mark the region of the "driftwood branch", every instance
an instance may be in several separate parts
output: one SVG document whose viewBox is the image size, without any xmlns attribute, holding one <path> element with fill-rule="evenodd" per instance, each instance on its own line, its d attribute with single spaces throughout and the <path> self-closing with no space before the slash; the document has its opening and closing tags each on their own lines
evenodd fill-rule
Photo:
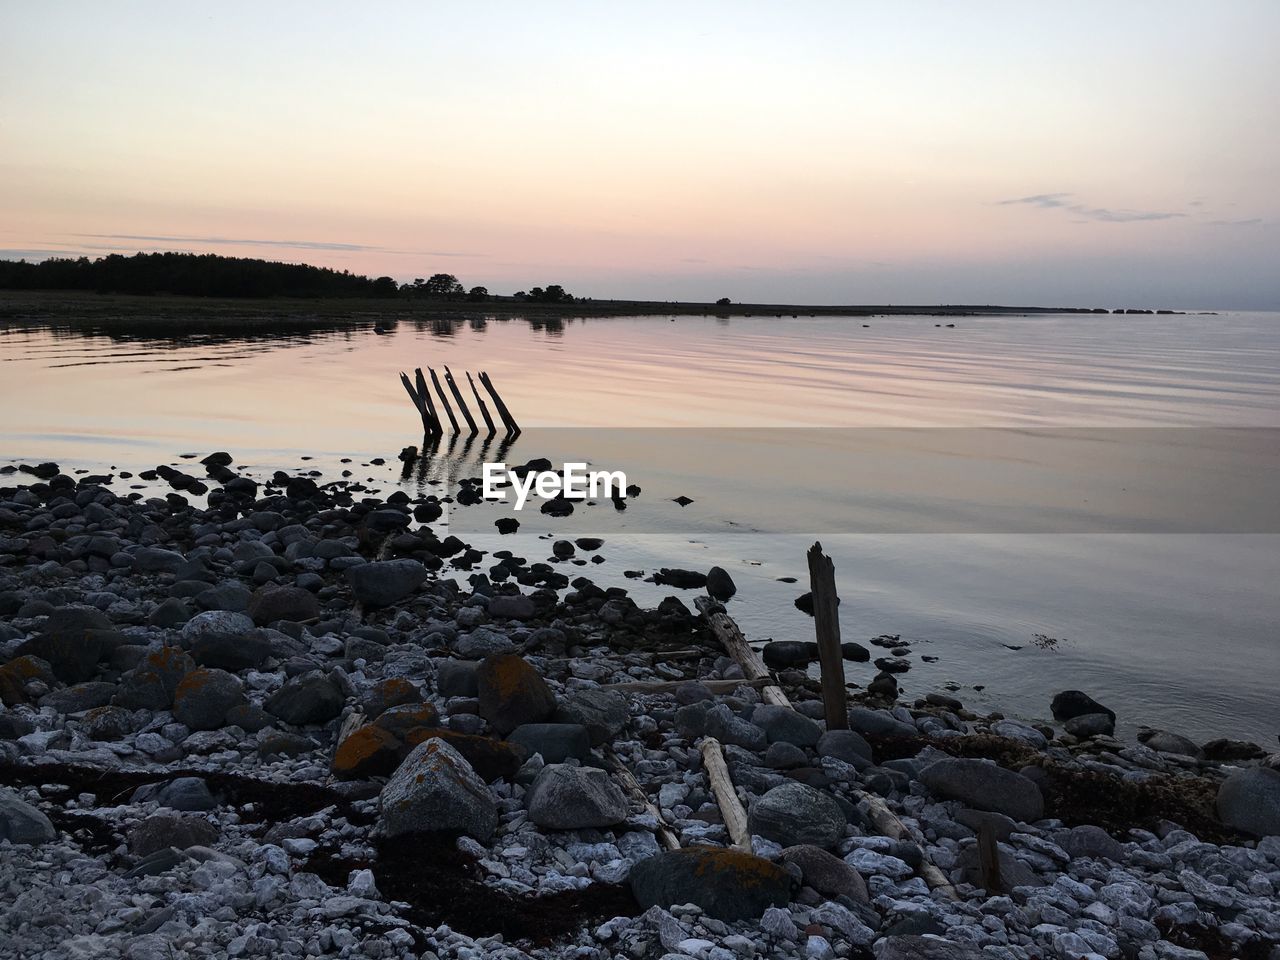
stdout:
<svg viewBox="0 0 1280 960">
<path fill-rule="evenodd" d="M 880 798 L 862 791 L 856 791 L 855 797 L 866 804 L 868 818 L 880 834 L 895 839 L 917 839 L 906 826 L 884 803 Z M 918 872 L 929 887 L 948 899 L 959 900 L 958 894 L 944 873 L 929 860 L 921 846 L 922 864 Z"/>
<path fill-rule="evenodd" d="M 659 842 L 668 850 L 680 849 L 680 840 L 666 823 L 661 811 L 648 797 L 630 770 L 621 761 L 612 747 L 606 747 L 604 753 L 615 774 L 628 794 L 638 803 L 656 820 L 658 827 L 656 832 Z"/>
<path fill-rule="evenodd" d="M 751 853 L 752 847 L 746 812 L 738 798 L 725 762 L 719 741 L 713 737 L 704 737 L 701 746 L 701 752 L 712 792 L 715 797 L 734 847 Z"/>
<path fill-rule="evenodd" d="M 771 704 L 793 708 L 792 704 L 784 692 L 772 682 L 772 676 L 761 660 L 759 654 L 749 645 L 738 626 L 717 601 L 709 597 L 698 597 L 694 604 L 707 621 L 713 633 L 729 655 L 737 662 L 748 679 L 770 681 L 762 688 L 762 698 Z"/>
<path fill-rule="evenodd" d="M 698 681 L 687 680 L 673 681 L 629 681 L 605 685 L 601 688 L 618 692 L 641 694 L 655 694 L 668 693 L 686 684 L 696 682 L 705 686 L 713 693 L 729 693 L 740 687 L 761 688 L 771 682 L 767 679 L 753 680 L 734 680 L 710 679 Z"/>
</svg>

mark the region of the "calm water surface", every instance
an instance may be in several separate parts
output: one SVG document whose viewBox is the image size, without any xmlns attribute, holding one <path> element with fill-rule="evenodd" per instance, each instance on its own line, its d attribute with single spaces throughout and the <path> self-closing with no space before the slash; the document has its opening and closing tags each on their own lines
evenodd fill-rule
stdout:
<svg viewBox="0 0 1280 960">
<path fill-rule="evenodd" d="M 400 325 L 383 337 L 364 329 L 253 337 L 190 336 L 169 340 L 35 329 L 0 329 L 0 463 L 54 459 L 66 467 L 143 469 L 224 448 L 252 472 L 304 466 L 335 476 L 341 460 L 385 495 L 401 483 L 398 469 L 360 466 L 420 441 L 419 423 L 397 379 L 398 370 L 427 365 L 489 371 L 523 424 L 532 427 L 1022 427 L 1280 426 L 1280 315 L 1231 314 L 1218 316 L 1112 317 L 1082 315 L 963 318 L 950 330 L 931 318 L 656 318 Z M 893 632 L 911 644 L 915 666 L 902 680 L 910 696 L 958 683 L 962 700 L 1029 718 L 1046 718 L 1053 691 L 1078 686 L 1116 709 L 1126 730 L 1147 723 L 1198 737 L 1247 736 L 1273 746 L 1280 726 L 1275 697 L 1280 678 L 1280 535 L 1003 533 L 823 535 L 837 567 L 846 640 Z M 646 486 L 643 525 L 617 517 L 595 578 L 625 585 L 645 604 L 670 591 L 623 577 L 622 570 L 725 565 L 739 583 L 732 610 L 750 638 L 810 639 L 813 625 L 791 602 L 804 589 L 806 534 L 719 534 L 752 523 L 728 502 L 695 490 L 696 475 L 679 487 Z M 431 465 L 430 476 L 478 475 L 479 449 L 455 450 Z M 524 533 L 501 544 L 533 559 L 546 555 L 547 545 Z M 808 492 L 839 512 L 844 492 L 835 484 Z M 875 674 L 869 665 L 853 665 L 849 677 L 863 684 Z M 539 456 L 522 437 L 507 459 Z M 681 511 L 666 495 L 693 495 L 696 503 Z M 1036 635 L 1056 638 L 1055 649 L 1037 647 Z"/>
</svg>

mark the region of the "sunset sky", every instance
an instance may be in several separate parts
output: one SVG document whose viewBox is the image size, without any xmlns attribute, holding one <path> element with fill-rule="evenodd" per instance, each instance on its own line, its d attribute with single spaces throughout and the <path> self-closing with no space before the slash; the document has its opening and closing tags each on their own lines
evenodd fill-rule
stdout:
<svg viewBox="0 0 1280 960">
<path fill-rule="evenodd" d="M 316 263 L 405 280 L 441 271 L 501 293 L 557 281 L 580 295 L 824 303 L 957 302 L 1280 309 L 1280 2 L 977 3 L 723 2 L 248 3 L 62 2 L 5 5 L 0 40 L 0 258 L 187 250 Z"/>
</svg>

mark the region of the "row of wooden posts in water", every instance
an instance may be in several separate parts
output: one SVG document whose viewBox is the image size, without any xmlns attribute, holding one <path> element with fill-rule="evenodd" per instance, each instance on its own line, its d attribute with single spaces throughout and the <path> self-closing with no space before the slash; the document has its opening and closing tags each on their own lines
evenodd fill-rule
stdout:
<svg viewBox="0 0 1280 960">
<path fill-rule="evenodd" d="M 420 415 L 426 437 L 441 436 L 444 432 L 444 422 L 438 412 L 422 369 L 416 368 L 412 379 L 404 372 L 400 372 L 400 379 Z M 482 370 L 477 377 L 490 397 L 508 438 L 520 435 L 521 429 L 494 386 L 488 374 Z M 479 432 L 479 428 L 448 365 L 443 367 L 445 381 L 472 437 Z M 437 372 L 429 367 L 429 374 L 444 413 L 447 417 L 453 433 L 458 434 L 462 429 Z M 495 422 L 470 372 L 464 372 L 489 436 L 497 434 Z"/>
</svg>

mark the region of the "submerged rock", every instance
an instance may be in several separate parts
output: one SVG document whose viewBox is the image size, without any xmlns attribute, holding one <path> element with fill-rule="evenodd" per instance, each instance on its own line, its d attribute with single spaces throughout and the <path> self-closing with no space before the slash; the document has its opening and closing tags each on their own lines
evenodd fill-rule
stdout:
<svg viewBox="0 0 1280 960">
<path fill-rule="evenodd" d="M 736 585 L 728 572 L 719 566 L 713 566 L 709 571 L 706 577 L 706 588 L 709 595 L 718 601 L 726 601 L 732 598 L 737 592 Z"/>
<path fill-rule="evenodd" d="M 1088 714 L 1102 713 L 1108 715 L 1114 724 L 1116 714 L 1086 694 L 1077 690 L 1060 691 L 1051 701 L 1051 709 L 1054 719 L 1060 722 L 1064 722 L 1070 719 Z"/>
</svg>

